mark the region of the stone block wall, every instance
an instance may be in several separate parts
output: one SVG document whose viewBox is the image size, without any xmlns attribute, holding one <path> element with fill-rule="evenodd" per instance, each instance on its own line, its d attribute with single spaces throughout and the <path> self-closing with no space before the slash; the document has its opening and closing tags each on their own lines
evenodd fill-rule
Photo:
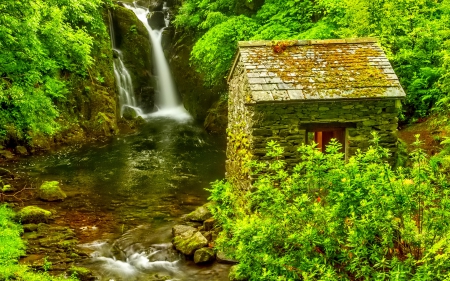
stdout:
<svg viewBox="0 0 450 281">
<path fill-rule="evenodd" d="M 345 128 L 346 140 L 345 149 L 347 157 L 355 154 L 358 149 L 364 150 L 368 148 L 372 137 L 371 132 L 376 131 L 380 137 L 380 143 L 383 147 L 388 148 L 394 157 L 397 151 L 397 139 L 398 113 L 400 109 L 400 101 L 392 99 L 369 100 L 327 101 L 319 101 L 292 103 L 280 103 L 248 105 L 249 116 L 253 116 L 252 120 L 248 120 L 251 125 L 251 142 L 252 152 L 257 159 L 264 159 L 266 143 L 271 140 L 277 141 L 284 149 L 284 155 L 286 162 L 292 166 L 301 161 L 297 152 L 297 147 L 303 143 L 307 143 L 307 132 L 328 125 Z"/>
</svg>

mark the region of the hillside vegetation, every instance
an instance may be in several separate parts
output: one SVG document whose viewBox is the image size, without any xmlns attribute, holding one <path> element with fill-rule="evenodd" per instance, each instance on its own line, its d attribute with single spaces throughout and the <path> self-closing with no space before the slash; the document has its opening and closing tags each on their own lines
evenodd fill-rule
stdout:
<svg viewBox="0 0 450 281">
<path fill-rule="evenodd" d="M 3 0 L 0 5 L 0 144 L 13 146 L 19 143 L 28 143 L 37 136 L 50 137 L 76 123 L 78 117 L 82 119 L 79 100 L 83 97 L 76 97 L 78 104 L 74 97 L 75 89 L 81 87 L 84 91 L 85 81 L 91 81 L 92 86 L 104 84 L 104 86 L 115 86 L 112 74 L 112 56 L 109 39 L 101 8 L 110 0 L 27 0 L 23 1 Z"/>
</svg>

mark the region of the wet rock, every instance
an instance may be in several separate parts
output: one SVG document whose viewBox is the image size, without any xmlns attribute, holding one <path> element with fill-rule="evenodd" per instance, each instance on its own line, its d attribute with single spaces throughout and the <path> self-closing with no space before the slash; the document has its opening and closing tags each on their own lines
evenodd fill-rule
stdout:
<svg viewBox="0 0 450 281">
<path fill-rule="evenodd" d="M 148 18 L 148 22 L 151 28 L 154 29 L 159 30 L 166 26 L 164 13 L 161 11 L 156 11 L 151 14 L 152 15 Z"/>
<path fill-rule="evenodd" d="M 115 59 L 120 57 L 120 54 L 118 50 L 113 49 L 113 58 Z"/>
<path fill-rule="evenodd" d="M 131 120 L 135 119 L 138 115 L 137 111 L 133 108 L 125 105 L 124 107 L 123 105 L 122 116 L 123 118 L 127 120 Z"/>
<path fill-rule="evenodd" d="M 166 3 L 167 7 L 174 7 L 176 2 L 176 0 L 166 0 Z"/>
<path fill-rule="evenodd" d="M 10 179 L 14 179 L 14 174 L 8 170 L 3 168 L 0 168 L 0 177 L 4 178 L 2 179 L 8 178 Z"/>
<path fill-rule="evenodd" d="M 196 250 L 204 247 L 207 246 L 207 240 L 200 232 L 196 232 L 192 230 L 184 232 L 180 235 L 175 237 L 173 241 L 173 244 L 176 249 L 186 255 L 193 255 Z"/>
<path fill-rule="evenodd" d="M 216 256 L 217 260 L 219 263 L 228 264 L 236 264 L 239 262 L 230 258 L 223 252 L 219 251 Z"/>
<path fill-rule="evenodd" d="M 186 219 L 193 221 L 202 222 L 212 217 L 212 215 L 208 208 L 207 209 L 208 204 L 206 204 L 204 205 L 197 208 L 197 209 L 186 216 Z"/>
<path fill-rule="evenodd" d="M 14 156 L 11 151 L 7 150 L 0 150 L 0 155 L 5 158 L 7 159 L 11 159 L 15 157 Z"/>
<path fill-rule="evenodd" d="M 148 4 L 149 11 L 153 12 L 156 11 L 163 11 L 164 2 L 160 0 L 155 0 L 157 1 L 153 0 L 155 1 L 151 1 L 149 5 Z"/>
<path fill-rule="evenodd" d="M 201 263 L 205 263 L 213 261 L 215 258 L 215 253 L 213 249 L 211 248 L 204 247 L 195 251 L 194 257 L 194 261 L 196 264 Z"/>
<path fill-rule="evenodd" d="M 212 232 L 208 231 L 206 232 L 201 232 L 204 237 L 209 241 L 207 242 L 211 242 L 212 240 Z"/>
<path fill-rule="evenodd" d="M 46 201 L 60 201 L 64 200 L 67 196 L 62 190 L 59 186 L 59 182 L 55 181 L 45 181 L 39 188 L 38 190 L 40 199 Z"/>
<path fill-rule="evenodd" d="M 28 155 L 28 153 L 27 149 L 23 146 L 16 146 L 15 150 L 18 155 L 22 155 L 23 156 Z"/>
<path fill-rule="evenodd" d="M 75 275 L 79 280 L 84 281 L 96 280 L 95 276 L 93 274 L 90 269 L 82 267 L 72 266 L 68 271 L 68 272 L 71 276 Z"/>
<path fill-rule="evenodd" d="M 206 220 L 203 223 L 203 227 L 205 231 L 209 231 L 213 229 L 215 225 L 216 221 L 214 218 L 210 218 Z"/>
<path fill-rule="evenodd" d="M 17 213 L 16 218 L 23 223 L 27 224 L 28 223 L 35 223 L 48 222 L 51 218 L 53 213 L 49 211 L 38 207 L 36 206 L 27 206 L 22 209 Z"/>
<path fill-rule="evenodd" d="M 24 232 L 32 232 L 37 230 L 38 229 L 38 225 L 37 224 L 33 224 L 29 223 L 31 224 L 24 224 L 23 226 Z"/>
<path fill-rule="evenodd" d="M 193 226 L 183 225 L 175 225 L 172 229 L 172 233 L 173 237 L 179 236 L 180 235 L 185 232 L 190 231 L 196 231 L 196 228 L 192 227 Z"/>
<path fill-rule="evenodd" d="M 170 47 L 171 47 L 173 42 L 172 41 L 174 34 L 174 28 L 172 27 L 167 27 L 162 31 L 161 38 L 161 44 L 164 51 L 169 51 Z"/>
</svg>

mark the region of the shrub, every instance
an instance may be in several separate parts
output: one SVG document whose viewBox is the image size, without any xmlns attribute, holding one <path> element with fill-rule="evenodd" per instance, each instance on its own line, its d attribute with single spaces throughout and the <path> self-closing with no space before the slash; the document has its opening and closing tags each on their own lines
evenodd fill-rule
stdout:
<svg viewBox="0 0 450 281">
<path fill-rule="evenodd" d="M 285 162 L 281 159 L 282 149 L 274 141 L 268 144 L 268 155 L 275 158 L 271 162 L 250 164 L 259 175 L 251 191 L 236 190 L 231 183 L 222 181 L 215 182 L 211 190 L 211 197 L 216 203 L 212 209 L 214 216 L 222 225 L 223 229 L 217 241 L 217 248 L 239 261 L 236 271 L 236 276 L 257 280 L 446 280 L 450 277 L 449 245 L 450 235 L 450 203 L 447 179 L 431 166 L 424 152 L 419 148 L 410 154 L 412 164 L 411 168 L 399 168 L 394 171 L 384 160 L 389 153 L 378 145 L 378 138 L 375 134 L 374 145 L 365 152 L 358 151 L 356 155 L 345 161 L 338 142 L 332 142 L 323 154 L 312 145 L 303 145 L 298 150 L 302 155 L 302 161 L 291 172 L 284 170 Z"/>
</svg>

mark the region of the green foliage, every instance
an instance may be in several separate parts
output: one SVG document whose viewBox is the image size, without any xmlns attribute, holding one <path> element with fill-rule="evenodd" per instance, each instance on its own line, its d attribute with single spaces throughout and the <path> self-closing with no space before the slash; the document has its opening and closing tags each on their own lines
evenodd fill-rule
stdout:
<svg viewBox="0 0 450 281">
<path fill-rule="evenodd" d="M 10 138 L 21 140 L 29 139 L 32 134 L 41 134 L 52 135 L 60 128 L 55 119 L 60 115 L 55 103 L 64 100 L 69 91 L 68 87 L 67 76 L 71 73 L 84 77 L 88 74 L 88 69 L 93 63 L 91 53 L 94 42 L 94 37 L 103 32 L 105 28 L 99 7 L 105 0 L 32 0 L 21 1 L 5 0 L 0 3 L 0 50 L 0 141 Z"/>
<path fill-rule="evenodd" d="M 68 279 L 62 276 L 54 277 L 45 272 L 35 272 L 26 266 L 18 264 L 18 259 L 25 254 L 25 246 L 20 237 L 23 231 L 21 225 L 17 224 L 13 221 L 14 216 L 14 212 L 4 204 L 0 206 L 0 280 L 38 281 L 58 281 L 63 280 L 76 281 L 76 278 L 70 278 Z M 45 270 L 49 269 L 48 266 L 52 264 L 46 261 L 44 265 Z"/>
<path fill-rule="evenodd" d="M 375 134 L 374 145 L 365 152 L 360 151 L 345 162 L 338 142 L 332 142 L 323 153 L 315 148 L 315 144 L 298 148 L 303 160 L 290 172 L 285 170 L 285 162 L 280 157 L 283 151 L 279 145 L 273 142 L 268 143 L 269 154 L 274 160 L 264 163 L 251 163 L 252 169 L 259 175 L 251 191 L 242 191 L 226 182 L 214 182 L 210 198 L 216 202 L 212 210 L 215 217 L 222 225 L 223 230 L 216 242 L 217 248 L 239 261 L 235 275 L 254 280 L 448 280 L 450 276 L 450 196 L 448 180 L 432 166 L 422 150 L 418 148 L 410 154 L 412 166 L 394 171 L 384 160 L 389 153 L 378 145 L 378 138 Z"/>
<path fill-rule="evenodd" d="M 255 26 L 253 20 L 244 16 L 240 16 L 236 17 L 232 17 L 225 21 L 215 26 L 207 32 L 205 34 L 195 45 L 192 51 L 192 55 L 191 59 L 199 70 L 206 75 L 206 79 L 205 80 L 211 84 L 214 84 L 214 81 L 221 81 L 228 70 L 233 57 L 237 48 L 236 41 L 247 40 L 253 35 L 252 31 Z M 220 55 L 221 60 L 217 60 Z"/>
</svg>

